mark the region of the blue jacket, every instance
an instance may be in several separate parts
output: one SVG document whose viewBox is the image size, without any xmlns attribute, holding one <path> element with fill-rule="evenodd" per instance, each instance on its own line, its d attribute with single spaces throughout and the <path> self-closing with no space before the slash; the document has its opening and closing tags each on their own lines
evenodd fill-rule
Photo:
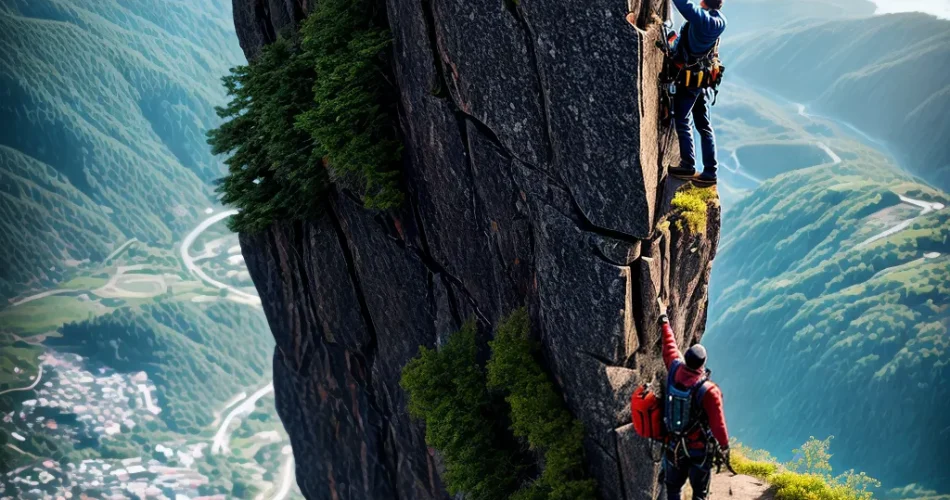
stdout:
<svg viewBox="0 0 950 500">
<path fill-rule="evenodd" d="M 726 29 L 726 19 L 719 10 L 706 11 L 690 0 L 673 0 L 674 4 L 684 18 L 690 24 L 687 36 L 690 54 L 698 56 L 706 53 L 713 48 L 716 42 Z"/>
</svg>

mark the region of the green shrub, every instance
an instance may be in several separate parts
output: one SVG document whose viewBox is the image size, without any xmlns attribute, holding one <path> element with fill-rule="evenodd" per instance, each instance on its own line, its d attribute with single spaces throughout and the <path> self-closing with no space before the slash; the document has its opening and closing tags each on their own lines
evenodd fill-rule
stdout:
<svg viewBox="0 0 950 500">
<path fill-rule="evenodd" d="M 488 366 L 488 383 L 491 388 L 503 391 L 511 408 L 512 430 L 517 437 L 527 440 L 532 450 L 539 452 L 544 467 L 540 477 L 515 496 L 520 499 L 539 498 L 571 500 L 596 497 L 595 482 L 587 477 L 584 464 L 583 427 L 568 411 L 559 393 L 535 357 L 540 347 L 529 338 L 529 326 L 527 312 L 522 307 L 499 324 L 494 341 L 490 342 L 492 354 Z"/>
<path fill-rule="evenodd" d="M 780 464 L 767 452 L 748 448 L 738 443 L 732 443 L 732 465 L 737 473 L 749 475 L 763 479 L 770 483 L 774 490 L 776 500 L 871 500 L 873 495 L 871 490 L 881 486 L 880 482 L 862 472 L 857 474 L 853 469 L 837 476 L 832 476 L 831 457 L 829 450 L 832 436 L 822 440 L 811 437 L 799 448 L 793 450 L 794 458 L 788 463 Z"/>
<path fill-rule="evenodd" d="M 214 154 L 231 154 L 226 161 L 229 173 L 220 182 L 218 189 L 224 203 L 234 206 L 241 211 L 230 222 L 232 230 L 254 232 L 275 220 L 308 218 L 319 214 L 328 184 L 328 175 L 319 158 L 319 148 L 309 132 L 296 126 L 297 117 L 314 106 L 312 88 L 316 79 L 313 56 L 300 50 L 298 39 L 280 38 L 275 42 L 265 47 L 257 58 L 247 66 L 236 67 L 223 80 L 231 100 L 228 105 L 217 109 L 218 115 L 227 120 L 219 128 L 209 131 L 208 136 Z"/>
<path fill-rule="evenodd" d="M 740 453 L 733 452 L 731 456 L 731 463 L 734 469 L 737 473 L 756 477 L 762 479 L 766 479 L 775 474 L 778 470 L 778 464 L 765 461 L 758 461 L 747 458 Z"/>
<path fill-rule="evenodd" d="M 676 224 L 677 228 L 682 231 L 687 229 L 691 232 L 696 233 L 704 232 L 707 224 L 709 202 L 716 199 L 718 195 L 714 187 L 701 188 L 695 187 L 690 187 L 676 192 L 670 206 L 676 210 L 677 215 Z"/>
<path fill-rule="evenodd" d="M 399 204 L 403 196 L 398 186 L 398 163 L 402 152 L 396 118 L 396 101 L 387 71 L 387 53 L 391 43 L 391 35 L 386 27 L 385 8 L 371 0 L 321 0 L 302 28 L 304 49 L 314 57 L 318 77 L 313 89 L 316 106 L 300 117 L 299 123 L 325 148 L 327 162 L 334 180 L 361 194 L 367 207 L 385 209 Z"/>
<path fill-rule="evenodd" d="M 823 476 L 816 474 L 804 474 L 792 472 L 782 472 L 771 476 L 768 480 L 775 489 L 775 499 L 780 500 L 854 500 L 858 498 L 845 487 L 831 483 Z"/>
<path fill-rule="evenodd" d="M 528 318 L 525 309 L 519 309 L 500 323 L 494 341 L 490 342 L 491 354 L 486 370 L 479 365 L 475 323 L 469 321 L 437 351 L 421 347 L 419 356 L 411 360 L 404 369 L 401 384 L 409 393 L 409 414 L 426 421 L 426 442 L 440 451 L 446 466 L 445 481 L 450 493 L 463 493 L 470 499 L 565 500 L 596 498 L 596 483 L 586 476 L 582 443 L 584 429 L 573 417 L 537 359 L 538 346 L 529 339 Z M 525 442 L 532 453 L 527 456 L 521 444 Z"/>
<path fill-rule="evenodd" d="M 843 486 L 859 500 L 870 500 L 873 496 L 871 490 L 881 487 L 881 482 L 863 472 L 858 473 L 853 469 L 850 470 L 836 477 L 835 482 Z"/>
<path fill-rule="evenodd" d="M 444 459 L 446 470 L 443 478 L 450 493 L 464 492 L 473 500 L 481 499 L 492 500 L 506 497 L 517 488 L 519 478 L 518 469 L 512 460 L 513 453 L 505 448 L 503 437 L 495 435 L 492 415 L 492 400 L 486 384 L 486 373 L 477 361 L 476 329 L 474 322 L 469 321 L 438 351 L 421 347 L 419 356 L 411 360 L 403 369 L 401 385 L 409 394 L 409 410 L 411 415 L 426 422 L 426 442 L 440 451 Z"/>
<path fill-rule="evenodd" d="M 786 465 L 790 471 L 823 476 L 830 476 L 832 469 L 830 462 L 831 454 L 829 453 L 830 443 L 834 436 L 830 436 L 823 440 L 819 440 L 812 436 L 799 448 L 793 450 L 794 459 Z"/>
<path fill-rule="evenodd" d="M 214 154 L 227 154 L 228 173 L 217 187 L 223 202 L 241 210 L 229 223 L 233 231 L 255 232 L 278 220 L 299 220 L 315 218 L 325 209 L 326 192 L 333 181 L 359 194 L 368 208 L 386 209 L 397 205 L 402 199 L 398 176 L 401 145 L 396 117 L 396 95 L 386 73 L 390 43 L 384 11 L 371 0 L 329 0 L 320 2 L 302 26 L 300 34 L 281 38 L 269 45 L 248 65 L 236 67 L 223 80 L 232 101 L 216 110 L 225 123 L 207 134 Z"/>
</svg>

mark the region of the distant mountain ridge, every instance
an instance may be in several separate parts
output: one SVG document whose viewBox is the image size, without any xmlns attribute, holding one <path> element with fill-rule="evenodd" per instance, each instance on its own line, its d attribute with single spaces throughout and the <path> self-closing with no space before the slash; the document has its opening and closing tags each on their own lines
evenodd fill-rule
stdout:
<svg viewBox="0 0 950 500">
<path fill-rule="evenodd" d="M 725 35 L 726 39 L 760 30 L 776 28 L 787 28 L 794 24 L 807 20 L 813 21 L 870 16 L 875 12 L 876 6 L 868 0 L 803 0 L 791 2 L 777 2 L 770 0 L 725 0 L 723 10 L 729 24 Z"/>
<path fill-rule="evenodd" d="M 873 136 L 886 141 L 906 169 L 945 189 L 950 188 L 950 117 L 946 112 L 950 105 L 950 22 L 924 14 L 910 13 L 802 24 L 775 29 L 744 38 L 728 51 L 735 74 L 795 101 L 807 103 L 814 112 L 828 114 L 849 122 Z"/>
</svg>

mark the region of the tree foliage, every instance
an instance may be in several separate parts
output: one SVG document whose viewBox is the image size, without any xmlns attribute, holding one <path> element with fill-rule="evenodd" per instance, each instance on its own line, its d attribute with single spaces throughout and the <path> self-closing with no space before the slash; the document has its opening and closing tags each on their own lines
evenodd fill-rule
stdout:
<svg viewBox="0 0 950 500">
<path fill-rule="evenodd" d="M 250 65 L 236 67 L 223 80 L 231 100 L 226 106 L 218 108 L 218 115 L 228 121 L 208 133 L 214 154 L 231 153 L 226 162 L 229 172 L 221 181 L 218 188 L 224 203 L 237 207 L 241 211 L 231 221 L 232 229 L 239 231 L 256 231 L 277 219 L 296 219 L 318 215 L 328 184 L 328 175 L 320 159 L 320 149 L 311 135 L 297 125 L 297 117 L 314 106 L 312 88 L 316 78 L 313 55 L 301 50 L 297 38 L 280 38 L 265 48 Z"/>
<path fill-rule="evenodd" d="M 228 175 L 221 180 L 218 190 L 224 203 L 237 207 L 241 212 L 230 221 L 235 231 L 257 231 L 276 220 L 298 220 L 316 217 L 324 210 L 328 188 L 332 181 L 360 195 L 368 208 L 385 209 L 398 205 L 402 198 L 398 177 L 401 143 L 396 118 L 396 97 L 387 74 L 390 37 L 383 11 L 371 0 L 348 1 L 330 0 L 320 2 L 296 35 L 279 37 L 247 65 L 234 68 L 223 80 L 231 101 L 216 110 L 225 123 L 207 134 L 214 154 L 227 154 Z"/>
<path fill-rule="evenodd" d="M 870 500 L 873 496 L 872 490 L 881 486 L 881 482 L 863 472 L 858 473 L 853 469 L 836 476 L 832 474 L 830 443 L 833 436 L 821 440 L 811 437 L 801 446 L 793 451 L 793 459 L 789 462 L 781 464 L 766 452 L 750 449 L 736 442 L 733 447 L 732 464 L 738 473 L 761 478 L 770 483 L 774 489 L 776 500 Z"/>
<path fill-rule="evenodd" d="M 387 70 L 386 54 L 391 44 L 390 33 L 386 26 L 385 9 L 372 0 L 322 0 L 302 27 L 304 50 L 314 57 L 318 77 L 313 89 L 316 106 L 300 117 L 300 124 L 325 148 L 327 161 L 334 180 L 361 194 L 368 208 L 389 209 L 401 202 L 402 194 L 398 186 L 398 163 L 401 153 L 401 144 L 397 127 L 395 99 Z"/>
<path fill-rule="evenodd" d="M 404 368 L 401 383 L 410 396 L 408 406 L 411 415 L 426 422 L 426 442 L 440 451 L 446 464 L 446 471 L 443 478 L 449 491 L 453 493 L 465 492 L 469 498 L 490 500 L 505 498 L 518 487 L 518 468 L 513 466 L 511 450 L 506 449 L 501 436 L 495 434 L 491 416 L 492 398 L 487 388 L 485 371 L 477 362 L 476 328 L 473 321 L 469 321 L 438 351 L 421 347 L 419 356 L 411 360 Z"/>
<path fill-rule="evenodd" d="M 834 436 L 829 436 L 823 440 L 819 440 L 812 436 L 800 447 L 793 450 L 793 460 L 787 464 L 788 469 L 795 472 L 825 476 L 830 475 L 832 468 L 830 464 L 831 455 L 829 451 L 831 441 Z"/>
<path fill-rule="evenodd" d="M 570 413 L 538 360 L 538 345 L 530 340 L 528 318 L 525 309 L 519 309 L 499 324 L 494 341 L 490 342 L 491 356 L 485 369 L 480 364 L 475 322 L 468 322 L 437 351 L 421 347 L 419 356 L 410 361 L 403 371 L 402 384 L 410 395 L 409 410 L 412 415 L 425 421 L 427 442 L 441 452 L 447 468 L 444 478 L 451 493 L 465 493 L 466 498 L 535 500 L 596 498 L 596 483 L 586 475 L 582 443 L 583 427 Z M 526 445 L 531 455 L 523 453 Z"/>
<path fill-rule="evenodd" d="M 511 409 L 512 430 L 516 436 L 527 441 L 532 449 L 538 452 L 544 465 L 542 475 L 513 498 L 522 499 L 574 499 L 595 498 L 595 482 L 587 477 L 584 465 L 583 427 L 569 412 L 551 380 L 535 358 L 540 349 L 529 337 L 529 324 L 526 309 L 517 310 L 499 325 L 494 341 L 490 342 L 492 354 L 487 367 L 489 386 L 504 393 Z"/>
</svg>

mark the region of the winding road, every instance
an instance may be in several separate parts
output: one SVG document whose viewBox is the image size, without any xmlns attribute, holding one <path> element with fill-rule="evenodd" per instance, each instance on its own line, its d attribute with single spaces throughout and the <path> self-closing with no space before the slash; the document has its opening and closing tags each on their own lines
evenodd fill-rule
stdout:
<svg viewBox="0 0 950 500">
<path fill-rule="evenodd" d="M 874 242 L 900 232 L 908 227 L 918 218 L 933 212 L 941 210 L 945 208 L 943 204 L 934 202 L 930 202 L 909 198 L 901 195 L 899 197 L 902 203 L 908 204 L 920 208 L 920 212 L 915 216 L 903 221 L 892 227 L 875 235 L 856 245 L 854 248 L 861 248 Z"/>
<path fill-rule="evenodd" d="M 906 229 L 917 219 L 928 214 L 945 208 L 943 204 L 915 199 L 900 195 L 901 203 L 911 205 L 920 209 L 919 213 L 890 227 L 851 247 L 852 248 L 861 248 L 879 240 L 890 236 Z M 889 154 L 886 145 L 863 132 L 847 122 L 823 116 L 810 113 L 805 104 L 790 102 L 779 96 L 768 92 L 766 93 L 781 102 L 786 102 L 794 106 L 798 115 L 803 118 L 813 122 L 817 119 L 834 123 L 845 127 L 857 135 L 867 143 L 879 148 Z M 723 165 L 728 171 L 752 182 L 756 187 L 764 182 L 743 170 L 735 149 L 731 153 L 731 159 L 734 166 Z M 825 143 L 814 139 L 812 143 L 823 151 L 834 165 L 842 163 L 842 158 Z"/>
<path fill-rule="evenodd" d="M 0 396 L 8 393 L 23 391 L 28 391 L 34 389 L 39 383 L 42 377 L 43 373 L 43 367 L 41 363 L 38 367 L 38 372 L 36 376 L 34 381 L 29 386 L 18 388 L 13 388 L 2 391 L 0 391 Z"/>
<path fill-rule="evenodd" d="M 243 391 L 234 396 L 229 400 L 225 403 L 221 410 L 214 412 L 215 419 L 212 424 L 213 427 L 218 425 L 221 419 L 222 414 L 230 408 L 239 402 L 247 397 L 247 393 Z"/>
<path fill-rule="evenodd" d="M 249 414 L 253 411 L 257 401 L 264 396 L 273 392 L 274 388 L 273 383 L 270 383 L 255 392 L 238 406 L 231 410 L 221 423 L 213 438 L 211 452 L 213 454 L 229 453 L 230 449 L 229 445 L 231 433 L 229 427 L 233 420 L 239 416 L 245 414 Z"/>
<path fill-rule="evenodd" d="M 138 241 L 137 238 L 133 237 L 118 247 L 103 260 L 104 264 L 108 262 L 114 258 L 134 243 Z"/>
<path fill-rule="evenodd" d="M 84 291 L 77 289 L 54 289 L 35 294 L 13 302 L 12 301 L 11 306 L 15 307 L 37 300 L 51 296 L 72 293 L 78 293 Z"/>
<path fill-rule="evenodd" d="M 204 220 L 183 239 L 180 250 L 181 259 L 190 273 L 207 284 L 216 288 L 227 290 L 232 298 L 238 298 L 238 301 L 250 305 L 261 306 L 260 297 L 216 280 L 209 276 L 196 264 L 190 248 L 201 234 L 215 224 L 233 215 L 238 214 L 238 210 L 227 210 L 211 216 Z M 245 392 L 239 393 L 226 403 L 225 410 L 235 404 L 240 403 L 230 411 L 220 423 L 212 441 L 211 454 L 230 453 L 231 424 L 239 416 L 252 413 L 258 400 L 274 391 L 272 382 L 256 391 L 248 397 Z M 295 483 L 295 474 L 294 459 L 291 446 L 283 446 L 282 453 L 287 457 L 282 464 L 275 494 L 271 500 L 282 500 L 288 496 Z M 218 413 L 215 417 L 215 423 L 221 417 Z M 233 248 L 227 251 L 230 255 Z"/>
<path fill-rule="evenodd" d="M 253 305 L 261 305 L 261 301 L 258 296 L 244 291 L 235 287 L 221 282 L 214 279 L 202 270 L 195 262 L 195 260 L 190 251 L 191 247 L 200 235 L 209 228 L 215 224 L 229 217 L 238 213 L 238 211 L 233 209 L 221 212 L 211 216 L 203 221 L 184 238 L 181 244 L 180 253 L 182 261 L 190 273 L 197 278 L 209 285 L 215 288 L 227 290 L 231 296 L 240 300 L 237 301 Z"/>
<path fill-rule="evenodd" d="M 277 491 L 271 500 L 282 500 L 287 497 L 295 482 L 294 471 L 295 473 L 294 460 L 291 447 L 288 445 L 283 447 L 282 452 L 287 457 L 282 465 Z"/>
<path fill-rule="evenodd" d="M 910 226 L 916 219 L 932 212 L 942 210 L 945 206 L 940 203 L 923 201 L 899 195 L 900 202 L 920 208 L 920 212 L 915 216 L 905 220 L 873 236 L 854 246 L 853 248 L 861 248 L 879 240 L 900 232 Z M 881 142 L 871 137 L 859 129 L 848 123 L 835 119 L 809 113 L 806 106 L 800 103 L 792 103 L 796 108 L 799 115 L 813 122 L 816 118 L 837 123 L 844 126 L 870 143 L 887 150 L 886 146 Z M 842 160 L 826 143 L 816 141 L 815 145 L 821 149 L 830 157 L 834 164 L 840 164 Z M 734 158 L 738 166 L 738 160 L 733 153 Z"/>
</svg>

